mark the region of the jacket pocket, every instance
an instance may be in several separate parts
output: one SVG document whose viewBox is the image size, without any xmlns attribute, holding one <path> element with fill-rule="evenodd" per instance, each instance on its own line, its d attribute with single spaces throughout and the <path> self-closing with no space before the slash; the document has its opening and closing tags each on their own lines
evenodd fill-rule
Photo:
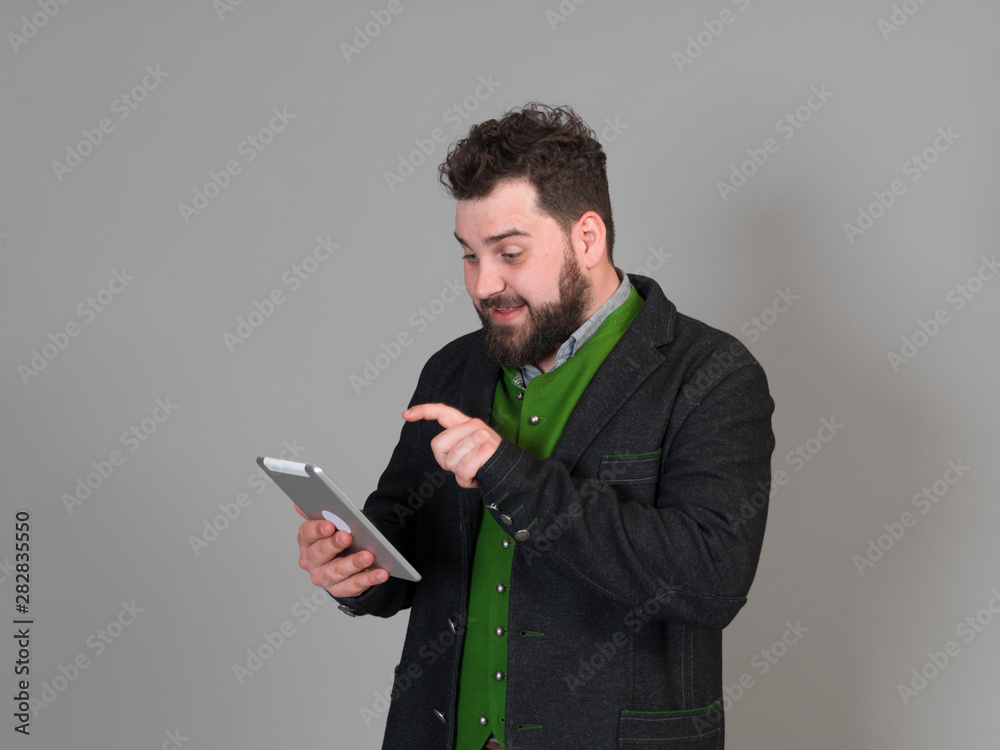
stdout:
<svg viewBox="0 0 1000 750">
<path fill-rule="evenodd" d="M 659 476 L 659 466 L 662 453 L 662 449 L 648 453 L 636 454 L 603 455 L 600 461 L 598 472 L 598 478 L 602 481 L 614 485 L 633 485 L 649 483 L 655 484 Z"/>
<path fill-rule="evenodd" d="M 703 708 L 678 711 L 621 711 L 619 716 L 618 749 L 641 750 L 722 750 L 724 738 L 723 711 L 721 699 Z"/>
</svg>

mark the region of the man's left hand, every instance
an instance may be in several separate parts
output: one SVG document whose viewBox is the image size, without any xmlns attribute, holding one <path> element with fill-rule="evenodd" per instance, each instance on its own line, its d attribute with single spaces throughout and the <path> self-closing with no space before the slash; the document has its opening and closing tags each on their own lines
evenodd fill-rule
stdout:
<svg viewBox="0 0 1000 750">
<path fill-rule="evenodd" d="M 481 419 L 469 417 L 457 409 L 441 403 L 428 403 L 415 406 L 403 412 L 401 416 L 408 421 L 431 419 L 437 421 L 445 429 L 431 440 L 431 447 L 438 464 L 447 471 L 453 472 L 459 487 L 477 488 L 476 474 L 501 444 L 502 437 Z"/>
</svg>

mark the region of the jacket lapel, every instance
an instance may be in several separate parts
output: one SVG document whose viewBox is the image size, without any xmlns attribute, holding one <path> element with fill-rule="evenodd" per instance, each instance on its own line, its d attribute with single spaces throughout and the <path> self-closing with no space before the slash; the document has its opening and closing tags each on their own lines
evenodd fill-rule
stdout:
<svg viewBox="0 0 1000 750">
<path fill-rule="evenodd" d="M 641 310 L 596 372 L 570 417 L 552 455 L 565 463 L 569 472 L 573 469 L 587 448 L 596 439 L 615 415 L 632 397 L 648 377 L 666 362 L 667 357 L 658 347 L 668 344 L 673 338 L 676 314 L 676 307 L 664 296 L 657 282 L 645 276 L 629 274 L 630 280 L 644 300 Z"/>
<path fill-rule="evenodd" d="M 664 295 L 660 287 L 652 278 L 629 273 L 630 280 L 644 299 L 643 307 L 596 372 L 569 419 L 552 455 L 563 461 L 571 471 L 587 448 L 648 377 L 665 363 L 667 357 L 658 349 L 673 340 L 677 312 L 675 307 Z M 489 423 L 498 378 L 503 371 L 486 351 L 481 330 L 473 335 L 468 366 L 458 393 L 458 408 L 468 416 L 480 418 Z"/>
</svg>

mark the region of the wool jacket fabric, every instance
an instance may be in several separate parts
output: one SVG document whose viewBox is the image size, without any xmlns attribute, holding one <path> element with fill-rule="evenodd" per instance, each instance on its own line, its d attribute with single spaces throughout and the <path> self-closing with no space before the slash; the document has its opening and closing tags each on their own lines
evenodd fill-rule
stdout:
<svg viewBox="0 0 1000 750">
<path fill-rule="evenodd" d="M 390 461 L 363 510 L 423 576 L 418 584 L 392 578 L 357 597 L 337 599 L 345 613 L 389 617 L 409 607 L 410 616 L 387 719 L 383 749 L 454 747 L 458 679 L 479 513 L 488 512 L 518 539 L 510 574 L 505 747 L 509 750 L 562 747 L 718 750 L 724 747 L 721 632 L 745 603 L 762 547 L 769 495 L 773 404 L 764 372 L 750 352 L 734 337 L 678 312 L 652 278 L 628 274 L 645 304 L 597 371 L 574 410 L 551 457 L 539 459 L 505 439 L 477 473 L 478 488 L 462 488 L 435 461 L 429 441 L 443 429 L 432 419 L 405 423 Z M 441 402 L 488 423 L 501 367 L 487 355 L 482 329 L 453 340 L 427 360 L 409 405 Z"/>
</svg>

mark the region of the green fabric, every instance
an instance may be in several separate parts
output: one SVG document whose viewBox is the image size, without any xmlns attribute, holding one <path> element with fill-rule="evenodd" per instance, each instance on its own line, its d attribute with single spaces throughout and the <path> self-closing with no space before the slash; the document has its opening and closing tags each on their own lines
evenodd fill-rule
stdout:
<svg viewBox="0 0 1000 750">
<path fill-rule="evenodd" d="M 496 680 L 494 674 L 507 671 L 508 592 L 498 593 L 497 584 L 509 585 L 515 541 L 485 508 L 477 538 L 470 585 L 468 627 L 461 659 L 458 700 L 456 750 L 481 750 L 492 731 L 503 746 L 506 691 L 506 679 Z M 523 401 L 516 398 L 521 390 L 512 382 L 518 368 L 504 368 L 496 388 L 491 425 L 502 437 L 541 459 L 551 455 L 573 410 L 593 376 L 642 307 L 643 300 L 633 285 L 626 301 L 611 313 L 594 334 L 568 361 L 549 372 L 533 377 L 524 390 Z M 535 520 L 518 518 L 516 508 L 511 513 L 513 530 L 531 527 Z M 534 426 L 528 420 L 534 414 L 542 420 Z M 495 634 L 497 627 L 504 628 L 502 637 Z M 488 724 L 480 724 L 479 717 L 486 717 Z"/>
</svg>

